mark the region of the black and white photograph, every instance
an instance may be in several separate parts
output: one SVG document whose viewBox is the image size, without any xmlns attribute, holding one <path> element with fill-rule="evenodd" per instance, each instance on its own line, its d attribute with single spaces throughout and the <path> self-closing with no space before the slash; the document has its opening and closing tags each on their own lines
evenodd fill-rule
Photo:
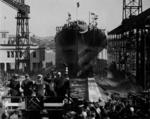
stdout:
<svg viewBox="0 0 150 119">
<path fill-rule="evenodd" d="M 0 119 L 150 119 L 150 0 L 0 0 Z"/>
</svg>

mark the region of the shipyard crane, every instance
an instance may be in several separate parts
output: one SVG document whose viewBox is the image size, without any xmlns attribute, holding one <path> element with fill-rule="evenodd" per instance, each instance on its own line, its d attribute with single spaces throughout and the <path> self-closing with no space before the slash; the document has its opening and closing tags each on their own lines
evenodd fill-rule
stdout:
<svg viewBox="0 0 150 119">
<path fill-rule="evenodd" d="M 15 71 L 18 73 L 20 69 L 20 66 L 21 64 L 23 68 L 24 66 L 24 71 L 29 71 L 30 67 L 30 50 L 29 33 L 29 18 L 28 14 L 30 13 L 30 6 L 29 6 L 25 4 L 25 0 L 0 0 L 5 3 L 11 7 L 17 10 L 17 15 L 16 20 L 17 18 L 16 31 L 15 48 Z M 24 49 L 26 50 L 23 50 Z"/>
</svg>

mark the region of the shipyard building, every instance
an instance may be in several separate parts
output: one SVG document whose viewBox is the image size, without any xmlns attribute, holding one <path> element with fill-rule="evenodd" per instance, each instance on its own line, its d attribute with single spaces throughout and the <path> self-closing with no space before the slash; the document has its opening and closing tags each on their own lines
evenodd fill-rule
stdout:
<svg viewBox="0 0 150 119">
<path fill-rule="evenodd" d="M 9 32 L 5 31 L 1 31 L 0 34 L 0 71 L 2 72 L 13 73 L 15 70 L 15 58 L 18 57 L 24 57 L 21 55 L 25 54 L 24 51 L 24 50 L 21 51 L 23 52 L 17 52 L 16 49 L 15 37 L 14 35 L 10 35 Z M 48 48 L 41 47 L 34 43 L 30 43 L 30 71 L 34 73 L 39 72 L 44 69 L 51 66 L 51 65 L 55 65 L 55 52 L 52 50 Z M 25 70 L 23 66 L 21 65 L 20 64 L 20 69 Z M 25 47 L 21 49 L 26 49 L 24 48 L 27 46 L 22 46 Z"/>
<path fill-rule="evenodd" d="M 127 18 L 124 18 L 121 25 L 120 25 L 108 33 L 108 59 L 111 59 L 111 62 L 116 65 L 117 69 L 124 72 L 126 76 L 136 77 L 135 78 L 137 83 L 138 83 L 145 89 L 147 89 L 150 85 L 150 38 L 150 9 L 148 9 L 142 12 L 135 16 L 136 15 L 129 14 L 131 15 Z"/>
</svg>

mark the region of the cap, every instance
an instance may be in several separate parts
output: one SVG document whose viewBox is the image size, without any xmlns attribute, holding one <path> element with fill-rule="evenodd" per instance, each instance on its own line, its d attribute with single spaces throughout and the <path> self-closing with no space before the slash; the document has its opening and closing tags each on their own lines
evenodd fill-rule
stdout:
<svg viewBox="0 0 150 119">
<path fill-rule="evenodd" d="M 37 75 L 38 78 L 42 78 L 43 76 L 40 74 Z"/>
</svg>

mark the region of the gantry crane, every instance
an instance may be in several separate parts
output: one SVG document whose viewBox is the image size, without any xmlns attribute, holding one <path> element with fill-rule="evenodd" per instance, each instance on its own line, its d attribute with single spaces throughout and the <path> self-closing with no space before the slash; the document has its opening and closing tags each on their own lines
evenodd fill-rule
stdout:
<svg viewBox="0 0 150 119">
<path fill-rule="evenodd" d="M 142 0 L 123 0 L 123 7 L 122 20 L 128 19 L 128 18 L 139 15 L 142 11 Z"/>
<path fill-rule="evenodd" d="M 22 66 L 25 72 L 26 71 L 30 71 L 30 50 L 29 33 L 29 16 L 28 16 L 30 12 L 30 7 L 27 5 L 26 5 L 24 0 L 0 0 L 5 3 L 11 7 L 17 10 L 17 15 L 16 20 L 17 18 L 16 32 L 16 36 L 15 53 L 15 71 L 18 73 L 20 70 L 20 65 L 22 65 Z"/>
</svg>

